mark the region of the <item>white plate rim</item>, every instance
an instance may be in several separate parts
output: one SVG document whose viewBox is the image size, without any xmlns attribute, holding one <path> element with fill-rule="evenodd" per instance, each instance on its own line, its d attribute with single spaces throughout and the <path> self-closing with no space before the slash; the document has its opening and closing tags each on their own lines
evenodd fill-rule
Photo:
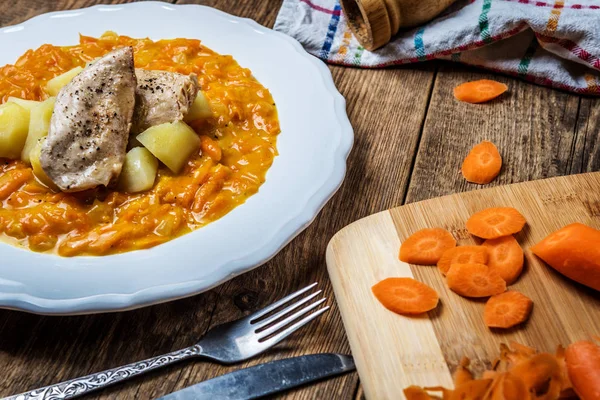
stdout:
<svg viewBox="0 0 600 400">
<path fill-rule="evenodd" d="M 271 242 L 261 248 L 254 249 L 239 268 L 222 269 L 222 273 L 209 284 L 202 281 L 189 281 L 179 284 L 157 285 L 131 293 L 110 293 L 66 299 L 50 299 L 26 293 L 0 293 L 0 307 L 25 311 L 41 314 L 69 315 L 128 310 L 190 296 L 209 290 L 236 276 L 249 271 L 267 262 L 312 222 L 327 202 L 336 192 L 342 184 L 346 171 L 346 161 L 352 147 L 354 139 L 353 130 L 346 114 L 346 102 L 335 86 L 330 72 L 324 63 L 306 52 L 295 39 L 265 27 L 250 19 L 234 16 L 210 7 L 199 5 L 176 5 L 160 2 L 151 1 L 117 5 L 97 5 L 83 9 L 51 12 L 34 17 L 20 24 L 1 28 L 0 33 L 14 32 L 27 27 L 32 27 L 60 14 L 85 13 L 111 9 L 116 11 L 122 8 L 168 7 L 177 9 L 200 8 L 206 13 L 211 13 L 217 17 L 243 24 L 263 34 L 273 35 L 279 38 L 318 69 L 325 88 L 334 101 L 334 114 L 340 129 L 339 143 L 334 155 L 334 166 L 329 177 L 305 205 L 302 212 L 292 216 L 284 225 L 281 233 Z"/>
</svg>

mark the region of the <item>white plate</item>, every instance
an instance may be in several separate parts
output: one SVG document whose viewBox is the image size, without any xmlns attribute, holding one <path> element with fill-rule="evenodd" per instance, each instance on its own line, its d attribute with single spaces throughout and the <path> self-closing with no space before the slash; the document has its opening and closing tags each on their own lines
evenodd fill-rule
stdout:
<svg viewBox="0 0 600 400">
<path fill-rule="evenodd" d="M 270 90 L 278 108 L 282 132 L 278 139 L 279 155 L 268 172 L 266 181 L 257 194 L 219 220 L 191 233 L 151 249 L 109 256 L 65 258 L 31 252 L 0 243 L 0 307 L 47 314 L 76 314 L 129 309 L 200 293 L 268 261 L 293 238 L 308 226 L 343 181 L 347 158 L 353 142 L 353 132 L 345 112 L 345 101 L 335 88 L 329 70 L 322 62 L 306 53 L 295 40 L 266 28 L 251 20 L 235 17 L 208 7 L 193 5 L 172 5 L 155 1 L 115 6 L 96 6 L 86 9 L 45 14 L 20 24 L 0 30 L 0 65 L 12 63 L 27 50 L 44 44 L 69 45 L 78 43 L 78 33 L 97 37 L 108 30 L 133 37 L 149 37 L 154 40 L 180 37 L 200 39 L 205 45 L 222 54 L 231 54 L 242 66 L 250 69 L 258 80 Z"/>
</svg>

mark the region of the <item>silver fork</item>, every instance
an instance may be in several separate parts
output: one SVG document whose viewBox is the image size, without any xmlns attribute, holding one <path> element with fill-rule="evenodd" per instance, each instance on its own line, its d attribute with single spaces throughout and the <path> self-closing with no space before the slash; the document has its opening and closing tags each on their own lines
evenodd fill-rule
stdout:
<svg viewBox="0 0 600 400">
<path fill-rule="evenodd" d="M 325 298 L 314 301 L 323 291 L 319 290 L 305 297 L 299 298 L 318 284 L 314 283 L 246 317 L 214 327 L 195 345 L 160 356 L 63 382 L 5 398 L 12 400 L 40 400 L 69 399 L 85 394 L 183 360 L 195 357 L 200 357 L 226 364 L 236 363 L 250 358 L 270 348 L 329 309 L 329 306 L 319 307 L 325 302 Z M 276 310 L 293 300 L 295 302 L 280 310 Z M 267 315 L 275 311 L 272 315 Z"/>
</svg>

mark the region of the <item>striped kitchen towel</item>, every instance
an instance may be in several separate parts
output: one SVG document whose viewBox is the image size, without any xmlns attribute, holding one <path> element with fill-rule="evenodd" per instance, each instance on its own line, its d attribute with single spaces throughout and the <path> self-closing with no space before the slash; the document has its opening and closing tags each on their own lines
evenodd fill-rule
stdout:
<svg viewBox="0 0 600 400">
<path fill-rule="evenodd" d="M 274 28 L 297 39 L 307 51 L 329 63 L 366 68 L 377 68 L 436 59 L 452 60 L 519 77 L 535 83 L 579 93 L 600 95 L 600 0 L 460 0 L 434 20 L 420 27 L 399 32 L 387 45 L 373 52 L 365 50 L 351 34 L 338 0 L 284 0 Z"/>
</svg>

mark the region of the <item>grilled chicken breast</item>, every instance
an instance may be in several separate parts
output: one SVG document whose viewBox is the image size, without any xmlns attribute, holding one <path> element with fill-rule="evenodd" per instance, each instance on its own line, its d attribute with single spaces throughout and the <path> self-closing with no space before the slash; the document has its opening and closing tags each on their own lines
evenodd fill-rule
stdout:
<svg viewBox="0 0 600 400">
<path fill-rule="evenodd" d="M 51 120 L 47 139 L 42 149 L 40 160 L 43 170 L 60 189 L 67 192 L 81 191 L 101 185 L 109 185 L 120 173 L 124 160 L 135 103 L 136 76 L 134 71 L 133 48 L 123 47 L 112 51 L 88 66 L 58 93 L 53 114 Z"/>
<path fill-rule="evenodd" d="M 187 75 L 165 71 L 155 71 L 140 69 L 135 70 L 137 78 L 136 101 L 131 132 L 132 135 L 137 135 L 152 126 L 164 123 L 179 121 L 183 119 L 196 97 L 198 90 L 198 82 L 195 74 Z"/>
</svg>

